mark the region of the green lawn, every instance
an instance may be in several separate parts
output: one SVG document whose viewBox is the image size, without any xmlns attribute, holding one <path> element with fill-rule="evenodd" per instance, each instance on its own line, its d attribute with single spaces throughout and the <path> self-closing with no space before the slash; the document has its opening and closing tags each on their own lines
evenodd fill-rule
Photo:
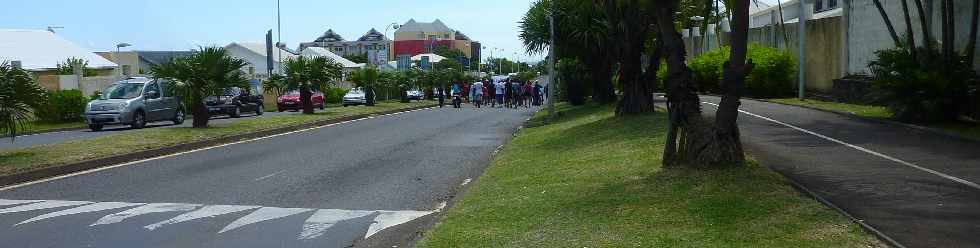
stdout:
<svg viewBox="0 0 980 248">
<path fill-rule="evenodd" d="M 58 123 L 32 122 L 28 127 L 28 132 L 32 133 L 45 132 L 55 130 L 68 129 L 72 129 L 87 128 L 86 124 L 83 122 Z"/>
<path fill-rule="evenodd" d="M 781 176 L 755 163 L 743 168 L 706 171 L 682 168 L 661 169 L 661 154 L 664 141 L 666 118 L 663 113 L 627 118 L 613 117 L 613 107 L 563 107 L 563 116 L 553 124 L 539 126 L 543 113 L 539 113 L 495 159 L 482 177 L 476 180 L 433 230 L 425 234 L 418 247 L 869 247 L 883 246 L 878 241 L 842 216 L 794 190 Z"/>
<path fill-rule="evenodd" d="M 793 105 L 815 107 L 815 108 L 840 111 L 870 118 L 887 119 L 891 117 L 892 113 L 886 108 L 881 106 L 877 106 L 854 104 L 831 102 L 809 99 L 801 100 L 794 98 L 782 98 L 780 99 L 767 99 L 768 101 Z M 921 124 L 925 126 L 943 130 L 961 135 L 980 139 L 980 125 L 978 125 L 962 122 L 949 122 L 945 123 Z"/>
<path fill-rule="evenodd" d="M 385 111 L 432 104 L 431 101 L 404 103 L 383 102 L 371 107 L 362 106 L 342 108 L 330 108 L 313 115 L 304 115 L 300 114 L 258 118 L 250 118 L 232 123 L 213 125 L 206 129 L 184 128 L 151 128 L 138 131 L 72 141 L 61 143 L 0 151 L 0 174 L 9 174 L 39 168 L 58 165 L 85 160 L 116 155 L 186 143 L 196 141 L 218 138 L 242 133 L 276 128 L 347 116 Z"/>
</svg>

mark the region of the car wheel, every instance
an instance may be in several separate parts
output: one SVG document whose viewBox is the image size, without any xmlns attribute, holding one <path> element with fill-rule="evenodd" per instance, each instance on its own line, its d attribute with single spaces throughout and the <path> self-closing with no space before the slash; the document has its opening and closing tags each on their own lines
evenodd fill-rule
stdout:
<svg viewBox="0 0 980 248">
<path fill-rule="evenodd" d="M 91 124 L 87 126 L 93 131 L 101 131 L 103 129 L 103 125 L 99 124 Z"/>
<path fill-rule="evenodd" d="M 321 102 L 321 105 L 320 103 L 319 108 L 320 110 L 324 110 L 325 108 L 325 103 Z"/>
<path fill-rule="evenodd" d="M 257 106 L 256 115 L 263 115 L 264 111 L 264 106 L 260 104 L 260 105 Z"/>
<path fill-rule="evenodd" d="M 239 118 L 241 115 L 241 109 L 239 106 L 235 106 L 235 107 L 231 112 L 230 110 L 229 116 L 233 118 Z"/>
<path fill-rule="evenodd" d="M 139 129 L 145 127 L 146 123 L 145 115 L 143 112 L 139 111 L 139 112 L 134 113 L 133 122 L 132 120 L 131 127 L 133 129 Z"/>
<path fill-rule="evenodd" d="M 185 119 L 185 115 L 183 109 L 178 109 L 176 112 L 174 117 L 173 120 L 172 120 L 175 125 L 179 125 L 183 123 Z"/>
</svg>

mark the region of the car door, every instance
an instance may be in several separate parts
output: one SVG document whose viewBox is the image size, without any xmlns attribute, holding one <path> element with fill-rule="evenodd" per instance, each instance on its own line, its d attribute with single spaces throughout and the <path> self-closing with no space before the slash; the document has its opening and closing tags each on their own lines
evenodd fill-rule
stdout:
<svg viewBox="0 0 980 248">
<path fill-rule="evenodd" d="M 154 81 L 147 84 L 144 89 L 144 107 L 145 117 L 147 122 L 156 121 L 162 119 L 164 107 L 164 104 L 161 91 L 158 83 Z M 155 91 L 156 95 L 150 95 Z"/>
<path fill-rule="evenodd" d="M 169 119 L 175 116 L 176 112 L 180 107 L 180 103 L 179 99 L 168 92 L 170 86 L 170 82 L 162 80 L 157 80 L 160 89 L 161 97 L 161 111 L 162 119 Z"/>
</svg>

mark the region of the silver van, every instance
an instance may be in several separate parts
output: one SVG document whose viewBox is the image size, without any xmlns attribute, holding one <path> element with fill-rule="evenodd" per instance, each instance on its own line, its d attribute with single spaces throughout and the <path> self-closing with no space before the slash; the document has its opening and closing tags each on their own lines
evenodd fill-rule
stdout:
<svg viewBox="0 0 980 248">
<path fill-rule="evenodd" d="M 171 121 L 175 124 L 182 124 L 185 118 L 184 107 L 178 97 L 167 94 L 168 81 L 142 77 L 133 77 L 110 85 L 99 95 L 98 99 L 88 102 L 85 113 L 85 120 L 91 130 L 100 131 L 104 126 L 117 124 L 128 125 L 135 129 L 143 128 L 148 122 L 163 121 Z"/>
</svg>

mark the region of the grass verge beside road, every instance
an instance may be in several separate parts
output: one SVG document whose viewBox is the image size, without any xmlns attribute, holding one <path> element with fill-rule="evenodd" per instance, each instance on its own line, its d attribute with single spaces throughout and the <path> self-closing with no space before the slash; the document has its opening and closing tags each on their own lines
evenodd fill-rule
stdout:
<svg viewBox="0 0 980 248">
<path fill-rule="evenodd" d="M 34 123 L 29 124 L 27 132 L 30 133 L 38 133 L 54 131 L 59 130 L 66 130 L 87 128 L 87 125 L 83 122 L 56 123 L 32 122 Z"/>
<path fill-rule="evenodd" d="M 698 170 L 682 168 L 660 168 L 667 121 L 664 113 L 624 118 L 614 117 L 612 106 L 565 107 L 561 117 L 553 124 L 541 125 L 544 113 L 539 113 L 498 155 L 482 176 L 476 180 L 456 204 L 446 212 L 439 224 L 418 243 L 418 247 L 857 247 L 882 246 L 876 239 L 842 216 L 794 190 L 781 176 L 755 163 L 743 168 L 716 170 Z"/>
<path fill-rule="evenodd" d="M 800 100 L 796 98 L 781 98 L 779 99 L 767 99 L 768 101 L 792 105 L 811 107 L 820 109 L 836 111 L 853 114 L 859 116 L 878 119 L 889 119 L 892 114 L 886 107 L 878 106 L 832 102 L 816 100 L 812 99 Z M 947 122 L 945 123 L 935 123 L 921 124 L 922 126 L 939 129 L 948 132 L 977 139 L 980 139 L 980 125 L 973 124 L 962 122 Z"/>
<path fill-rule="evenodd" d="M 239 134 L 291 126 L 323 120 L 334 119 L 349 116 L 416 107 L 433 104 L 430 100 L 420 102 L 404 103 L 383 102 L 371 107 L 362 106 L 343 108 L 330 108 L 312 115 L 287 115 L 252 118 L 231 123 L 214 125 L 205 129 L 198 129 L 186 127 L 144 129 L 137 132 L 129 132 L 89 139 L 77 140 L 62 143 L 7 150 L 0 152 L 0 175 L 7 175 L 35 169 L 54 166 L 87 160 L 124 154 L 140 151 L 224 137 Z"/>
</svg>

